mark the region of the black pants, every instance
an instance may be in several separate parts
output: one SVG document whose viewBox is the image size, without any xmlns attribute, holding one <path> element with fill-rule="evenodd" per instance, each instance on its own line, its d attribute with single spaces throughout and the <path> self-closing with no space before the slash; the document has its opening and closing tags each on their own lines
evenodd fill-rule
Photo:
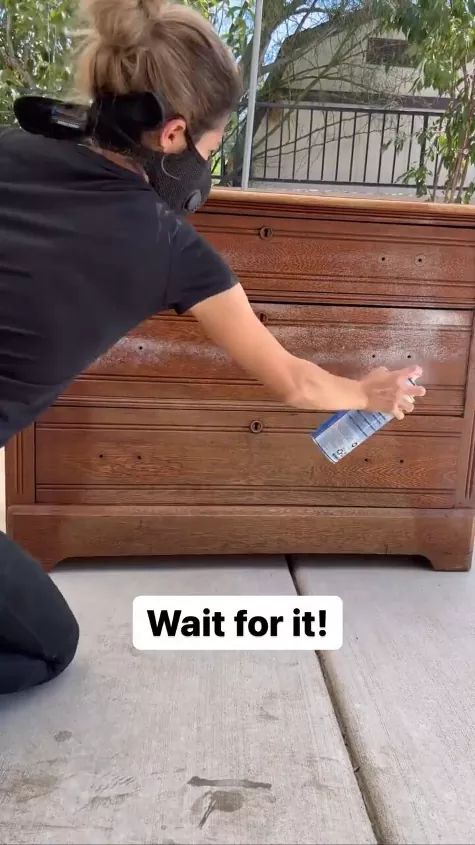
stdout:
<svg viewBox="0 0 475 845">
<path fill-rule="evenodd" d="M 29 555 L 0 532 L 0 694 L 18 691 L 44 683 L 59 675 L 71 662 L 75 654 L 79 636 L 78 624 L 65 600 L 51 579 Z"/>
</svg>

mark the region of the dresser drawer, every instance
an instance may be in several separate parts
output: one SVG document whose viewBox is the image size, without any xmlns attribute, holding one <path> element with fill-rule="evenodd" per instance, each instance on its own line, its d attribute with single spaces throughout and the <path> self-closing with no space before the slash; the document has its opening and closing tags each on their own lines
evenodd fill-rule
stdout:
<svg viewBox="0 0 475 845">
<path fill-rule="evenodd" d="M 443 229 L 437 226 L 400 225 L 387 223 L 280 218 L 254 215 L 225 215 L 204 213 L 199 218 L 196 226 L 205 237 L 227 260 L 250 294 L 259 298 L 268 296 L 299 301 L 345 302 L 349 300 L 369 303 L 445 305 L 456 304 L 472 307 L 475 301 L 473 270 L 475 265 L 475 247 L 471 231 Z"/>
<path fill-rule="evenodd" d="M 311 360 L 334 373 L 357 378 L 377 365 L 397 368 L 417 363 L 424 367 L 423 381 L 429 388 L 426 398 L 418 403 L 417 410 L 423 413 L 459 415 L 463 413 L 473 314 L 462 310 L 396 309 L 341 306 L 311 306 L 262 303 L 254 306 L 260 318 L 287 349 L 298 356 Z M 67 390 L 66 397 L 118 399 L 122 402 L 151 399 L 170 399 L 242 401 L 272 400 L 272 396 L 247 376 L 205 337 L 199 325 L 191 318 L 167 314 L 146 322 L 122 340 Z"/>
<path fill-rule="evenodd" d="M 329 463 L 312 442 L 309 431 L 326 416 L 297 412 L 226 410 L 164 407 L 157 410 L 63 408 L 51 408 L 36 426 L 36 497 L 39 502 L 59 503 L 98 502 L 116 504 L 123 502 L 144 503 L 253 503 L 298 504 L 383 502 L 427 506 L 428 501 L 441 506 L 452 503 L 462 422 L 456 419 L 408 418 L 401 424 L 393 423 L 336 466 Z"/>
</svg>

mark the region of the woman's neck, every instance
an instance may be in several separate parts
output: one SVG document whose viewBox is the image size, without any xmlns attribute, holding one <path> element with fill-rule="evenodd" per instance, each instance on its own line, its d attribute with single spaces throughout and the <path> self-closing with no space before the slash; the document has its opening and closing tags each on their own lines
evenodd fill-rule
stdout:
<svg viewBox="0 0 475 845">
<path fill-rule="evenodd" d="M 135 173 L 141 176 L 148 182 L 148 178 L 144 169 L 139 163 L 135 162 L 130 158 L 120 153 L 105 149 L 95 144 L 91 143 L 88 146 L 95 152 L 103 156 L 117 165 Z"/>
</svg>

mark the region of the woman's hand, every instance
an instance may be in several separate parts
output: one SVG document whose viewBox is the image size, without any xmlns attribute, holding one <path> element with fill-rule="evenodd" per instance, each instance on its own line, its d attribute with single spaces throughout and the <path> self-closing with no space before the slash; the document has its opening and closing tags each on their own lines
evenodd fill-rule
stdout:
<svg viewBox="0 0 475 845">
<path fill-rule="evenodd" d="M 369 373 L 361 382 L 367 401 L 366 409 L 372 411 L 378 411 L 391 414 L 398 419 L 403 419 L 405 413 L 411 413 L 414 409 L 414 398 L 424 396 L 426 391 L 423 387 L 411 383 L 410 380 L 416 381 L 422 374 L 422 370 L 418 367 L 413 367 L 402 370 L 390 372 L 385 368 L 378 368 Z"/>
<path fill-rule="evenodd" d="M 208 337 L 249 374 L 267 387 L 286 404 L 303 410 L 367 410 L 391 413 L 400 419 L 413 409 L 412 397 L 421 396 L 426 392 L 422 387 L 410 385 L 408 378 L 418 379 L 422 371 L 416 367 L 395 372 L 380 369 L 372 372 L 362 380 L 353 380 L 332 375 L 315 364 L 295 356 L 286 351 L 272 334 L 257 318 L 241 285 L 237 284 L 232 288 L 207 299 L 192 308 L 191 312 L 201 324 Z"/>
</svg>

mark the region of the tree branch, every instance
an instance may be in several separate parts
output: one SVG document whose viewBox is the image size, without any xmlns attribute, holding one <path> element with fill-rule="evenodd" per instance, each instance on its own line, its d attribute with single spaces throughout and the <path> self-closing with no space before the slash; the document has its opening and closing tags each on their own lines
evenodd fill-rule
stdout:
<svg viewBox="0 0 475 845">
<path fill-rule="evenodd" d="M 19 76 L 20 80 L 31 88 L 34 88 L 34 81 L 27 69 L 17 58 L 12 36 L 12 20 L 11 13 L 5 8 L 5 25 L 4 29 L 5 33 L 5 38 L 4 55 L 6 67 L 13 71 Z"/>
</svg>

